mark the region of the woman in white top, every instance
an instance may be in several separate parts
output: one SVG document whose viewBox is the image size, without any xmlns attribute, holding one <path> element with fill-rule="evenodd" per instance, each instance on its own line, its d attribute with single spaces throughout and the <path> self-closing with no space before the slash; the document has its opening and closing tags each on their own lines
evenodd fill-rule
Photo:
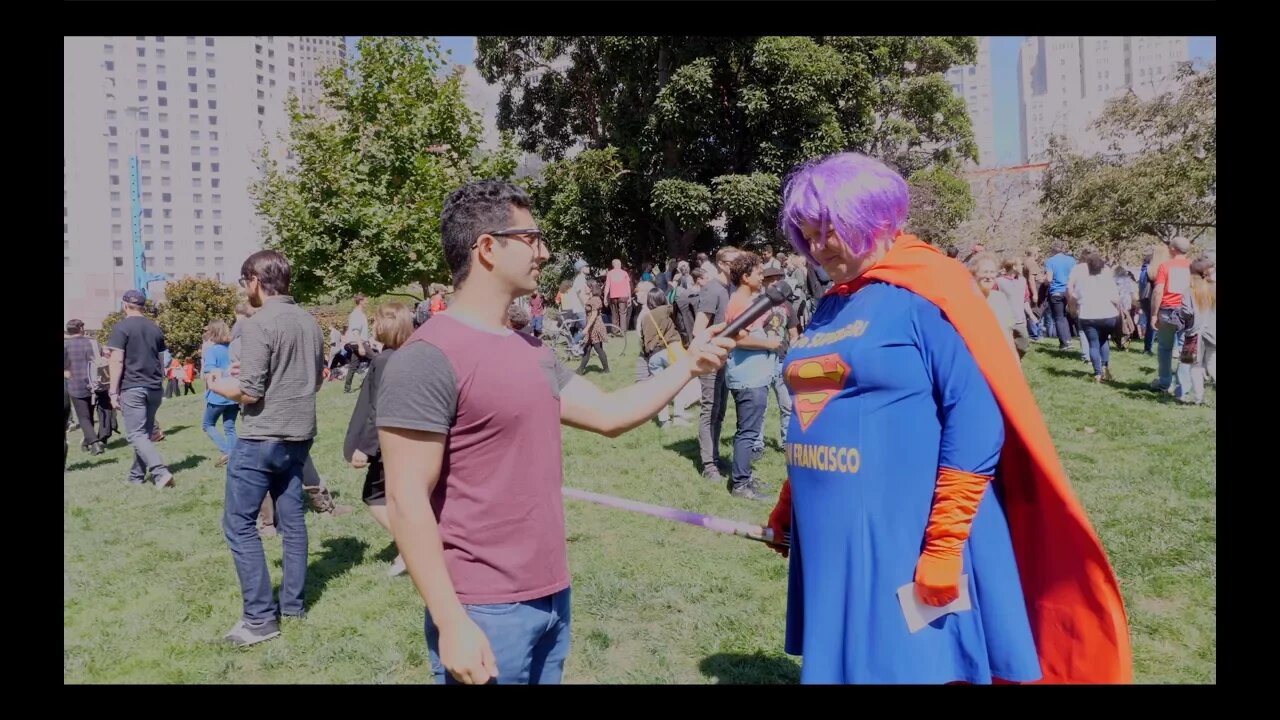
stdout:
<svg viewBox="0 0 1280 720">
<path fill-rule="evenodd" d="M 1021 363 L 1021 358 L 1017 350 L 1014 340 L 1015 315 L 1004 293 L 997 290 L 996 283 L 998 272 L 998 261 L 994 255 L 983 252 L 974 256 L 969 262 L 969 268 L 979 288 L 991 307 L 1001 327 L 1009 349 Z"/>
<path fill-rule="evenodd" d="M 1205 405 L 1205 383 L 1206 375 L 1216 383 L 1216 284 L 1215 277 L 1216 267 L 1212 260 L 1202 258 L 1192 263 L 1190 270 L 1191 276 L 1191 292 L 1195 317 L 1194 324 L 1188 335 L 1195 339 L 1190 343 L 1184 342 L 1184 353 L 1192 357 L 1183 360 L 1190 363 L 1192 397 L 1183 396 L 1183 402 Z M 1187 344 L 1194 344 L 1189 354 Z"/>
<path fill-rule="evenodd" d="M 1085 259 L 1086 271 L 1075 281 L 1073 291 L 1078 310 L 1079 323 L 1087 338 L 1090 360 L 1093 366 L 1095 383 L 1110 381 L 1112 377 L 1109 367 L 1110 349 L 1108 339 L 1116 329 L 1122 311 L 1119 291 L 1112 273 L 1103 272 L 1105 265 L 1102 256 L 1093 251 Z"/>
</svg>

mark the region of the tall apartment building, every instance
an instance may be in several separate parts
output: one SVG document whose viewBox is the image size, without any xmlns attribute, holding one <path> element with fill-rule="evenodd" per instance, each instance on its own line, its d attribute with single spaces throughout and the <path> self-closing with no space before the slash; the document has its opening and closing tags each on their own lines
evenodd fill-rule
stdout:
<svg viewBox="0 0 1280 720">
<path fill-rule="evenodd" d="M 1108 144 L 1090 126 L 1103 110 L 1107 100 L 1130 91 L 1145 99 L 1173 89 L 1178 64 L 1189 60 L 1189 37 L 1056 37 L 1034 36 L 1024 41 L 1018 58 L 1021 154 L 1023 162 L 1038 162 L 1046 157 L 1049 138 L 1053 135 L 1064 135 L 1076 152 L 1087 154 L 1109 152 Z"/>
<path fill-rule="evenodd" d="M 323 92 L 321 77 L 322 71 L 338 66 L 345 66 L 346 54 L 346 45 L 344 36 L 304 37 L 298 37 L 302 72 L 300 88 L 300 96 L 304 109 L 316 110 L 316 102 Z"/>
<path fill-rule="evenodd" d="M 130 158 L 137 156 L 141 215 L 139 219 L 146 270 L 171 279 L 192 275 L 236 282 L 242 260 L 260 247 L 260 234 L 248 188 L 258 174 L 258 158 L 264 143 L 287 130 L 286 99 L 290 91 L 306 98 L 303 80 L 310 67 L 301 37 L 121 36 L 117 37 L 64 37 L 64 317 L 80 317 L 91 329 L 118 306 L 120 294 L 134 285 Z M 150 285 L 148 295 L 163 294 L 163 281 Z"/>
<path fill-rule="evenodd" d="M 976 64 L 952 67 L 945 75 L 954 92 L 966 101 L 973 131 L 979 151 L 978 167 L 993 167 L 997 165 L 994 135 L 994 121 L 990 37 L 980 36 Z"/>
</svg>

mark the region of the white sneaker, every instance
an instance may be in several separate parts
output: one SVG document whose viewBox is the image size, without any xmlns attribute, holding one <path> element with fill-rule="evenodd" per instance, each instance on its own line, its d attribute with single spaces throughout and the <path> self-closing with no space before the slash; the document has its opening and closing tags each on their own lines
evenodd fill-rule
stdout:
<svg viewBox="0 0 1280 720">
<path fill-rule="evenodd" d="M 386 574 L 390 577 L 397 577 L 406 573 L 407 569 L 403 559 L 401 555 L 397 555 Z"/>
</svg>

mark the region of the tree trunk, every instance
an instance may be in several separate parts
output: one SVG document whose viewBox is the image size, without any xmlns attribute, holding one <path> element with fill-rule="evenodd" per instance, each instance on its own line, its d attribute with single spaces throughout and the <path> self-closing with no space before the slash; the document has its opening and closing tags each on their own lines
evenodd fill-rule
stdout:
<svg viewBox="0 0 1280 720">
<path fill-rule="evenodd" d="M 671 138 L 663 138 L 662 143 L 663 177 L 676 177 L 679 168 L 680 154 L 678 146 Z M 664 233 L 669 250 L 675 251 L 687 248 L 691 240 L 686 240 L 687 232 L 681 231 L 673 217 L 663 216 Z M 657 68 L 658 72 L 657 92 L 660 93 L 668 82 L 671 75 L 671 55 L 665 40 L 659 47 Z M 678 253 L 675 257 L 682 257 Z"/>
</svg>

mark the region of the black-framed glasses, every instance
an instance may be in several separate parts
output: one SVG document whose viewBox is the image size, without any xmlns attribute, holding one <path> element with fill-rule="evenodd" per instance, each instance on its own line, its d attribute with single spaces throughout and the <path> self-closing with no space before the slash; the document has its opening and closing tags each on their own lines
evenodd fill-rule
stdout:
<svg viewBox="0 0 1280 720">
<path fill-rule="evenodd" d="M 547 251 L 549 256 L 552 250 L 548 240 L 541 230 L 534 228 L 518 228 L 516 229 L 508 229 L 481 233 L 496 237 L 511 237 L 516 238 L 536 251 L 539 242 Z M 478 244 L 478 237 L 471 247 L 475 248 Z"/>
</svg>

